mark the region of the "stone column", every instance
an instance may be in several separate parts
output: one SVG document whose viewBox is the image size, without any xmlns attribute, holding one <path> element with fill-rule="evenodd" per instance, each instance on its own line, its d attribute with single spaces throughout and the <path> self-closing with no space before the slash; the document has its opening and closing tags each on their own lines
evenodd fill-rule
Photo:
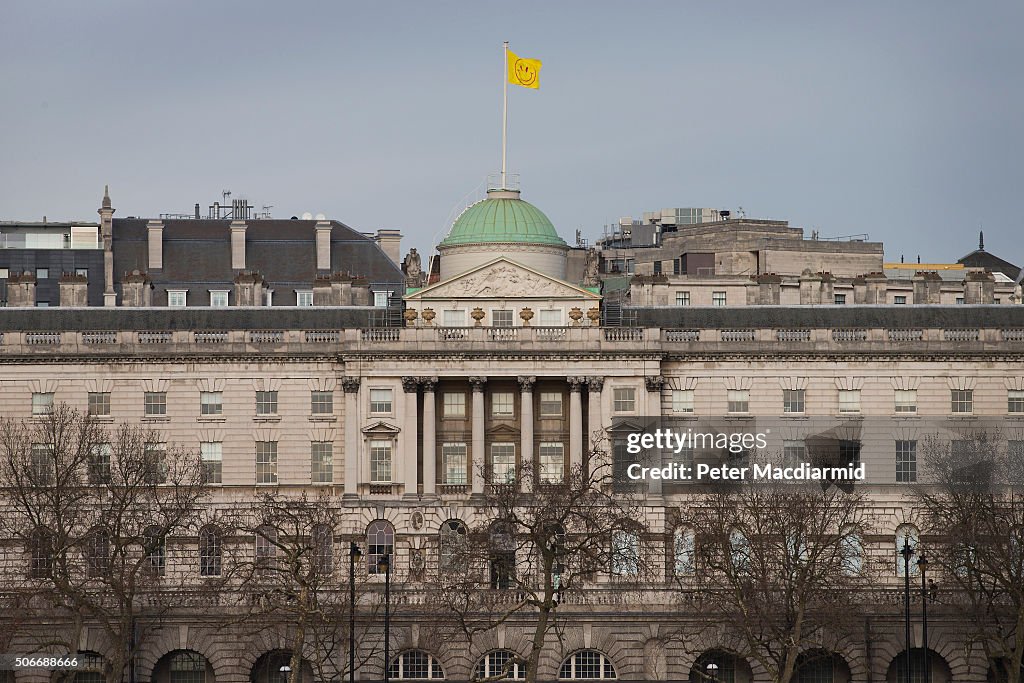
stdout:
<svg viewBox="0 0 1024 683">
<path fill-rule="evenodd" d="M 647 376 L 644 381 L 647 394 L 647 400 L 645 406 L 645 412 L 646 416 L 655 420 L 660 420 L 661 410 L 662 388 L 665 382 L 664 376 Z M 662 495 L 662 479 L 650 478 L 648 485 L 649 494 Z M 655 452 L 648 464 L 653 467 L 662 467 L 662 456 L 660 452 Z M 649 429 L 655 426 L 648 424 Z"/>
<path fill-rule="evenodd" d="M 603 414 L 601 403 L 601 393 L 603 389 L 604 381 L 604 376 L 592 376 L 587 378 L 588 392 L 588 420 L 586 428 L 586 445 L 588 457 L 592 457 L 597 449 L 609 449 L 610 445 L 600 438 L 605 435 L 605 427 L 603 423 Z"/>
<path fill-rule="evenodd" d="M 418 433 L 417 416 L 417 405 L 419 382 L 417 377 L 402 377 L 402 384 L 405 397 L 405 403 L 403 409 L 402 443 L 401 456 L 399 460 L 400 468 L 398 474 L 403 485 L 403 495 L 415 497 L 418 493 L 418 458 L 417 437 Z"/>
<path fill-rule="evenodd" d="M 356 377 L 346 377 L 341 380 L 345 398 L 345 406 L 344 423 L 345 427 L 344 446 L 345 465 L 344 486 L 344 498 L 358 498 L 359 460 L 360 455 L 359 440 L 361 432 L 359 428 L 359 399 L 360 379 Z"/>
<path fill-rule="evenodd" d="M 536 380 L 535 376 L 521 376 L 517 378 L 520 386 L 520 395 L 521 407 L 520 411 L 521 433 L 521 448 L 520 463 L 522 467 L 530 467 L 526 471 L 530 472 L 530 476 L 523 479 L 524 489 L 528 491 L 532 490 L 534 484 L 538 479 L 539 474 L 534 453 L 534 426 L 533 403 L 533 388 Z"/>
<path fill-rule="evenodd" d="M 483 494 L 484 488 L 485 468 L 484 410 L 484 390 L 486 383 L 486 377 L 470 377 L 469 381 L 472 387 L 472 445 L 471 466 L 472 494 Z"/>
<path fill-rule="evenodd" d="M 418 379 L 423 390 L 423 495 L 432 496 L 436 494 L 437 469 L 436 454 L 436 437 L 435 390 L 437 382 L 437 377 L 426 377 Z"/>
<path fill-rule="evenodd" d="M 569 439 L 570 473 L 582 466 L 583 438 L 582 400 L 581 393 L 585 381 L 584 377 L 567 377 L 570 390 L 569 423 Z"/>
</svg>

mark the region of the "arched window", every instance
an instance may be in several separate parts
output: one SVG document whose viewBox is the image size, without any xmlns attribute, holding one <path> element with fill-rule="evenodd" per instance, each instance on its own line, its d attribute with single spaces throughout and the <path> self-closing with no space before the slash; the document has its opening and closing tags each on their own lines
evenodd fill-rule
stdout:
<svg viewBox="0 0 1024 683">
<path fill-rule="evenodd" d="M 516 551 L 515 538 L 510 525 L 504 522 L 496 522 L 491 526 L 489 543 L 490 561 L 490 585 L 492 589 L 507 589 L 511 587 L 515 579 L 516 561 Z"/>
<path fill-rule="evenodd" d="M 737 572 L 745 572 L 750 570 L 750 556 L 751 550 L 749 541 L 744 533 L 741 529 L 735 527 L 730 530 L 728 539 L 730 562 L 733 568 Z"/>
<path fill-rule="evenodd" d="M 101 527 L 95 527 L 89 531 L 84 541 L 84 552 L 86 563 L 87 575 L 91 577 L 103 576 L 109 571 L 110 563 L 110 539 L 109 532 Z"/>
<path fill-rule="evenodd" d="M 220 576 L 222 567 L 222 541 L 220 531 L 214 526 L 210 525 L 202 528 L 199 534 L 199 544 L 200 576 Z"/>
<path fill-rule="evenodd" d="M 206 660 L 201 654 L 191 651 L 179 651 L 172 655 L 169 664 L 169 683 L 206 683 Z"/>
<path fill-rule="evenodd" d="M 495 650 L 484 656 L 477 664 L 475 678 L 480 679 L 519 680 L 525 680 L 526 674 L 526 665 L 516 653 L 508 650 Z"/>
<path fill-rule="evenodd" d="M 369 574 L 385 573 L 377 567 L 379 560 L 384 557 L 393 555 L 395 536 L 394 527 L 388 522 L 384 520 L 376 520 L 367 526 L 367 566 Z"/>
<path fill-rule="evenodd" d="M 105 667 L 103 656 L 94 652 L 79 652 L 77 656 L 79 660 L 79 664 L 74 677 L 75 683 L 104 683 L 105 679 L 103 671 Z"/>
<path fill-rule="evenodd" d="M 334 535 L 333 530 L 328 524 L 318 524 L 313 528 L 312 537 L 313 552 L 316 571 L 322 575 L 328 575 L 333 572 L 334 554 Z"/>
<path fill-rule="evenodd" d="M 465 524 L 458 520 L 447 520 L 441 526 L 439 533 L 439 570 L 447 572 L 464 572 L 468 569 L 467 540 L 468 531 Z"/>
<path fill-rule="evenodd" d="M 613 680 L 617 678 L 615 670 L 609 659 L 601 652 L 594 650 L 580 650 L 562 662 L 559 672 L 559 680 Z"/>
<path fill-rule="evenodd" d="M 146 559 L 146 563 L 145 567 L 154 575 L 161 576 L 165 574 L 166 558 L 166 540 L 160 528 L 154 524 L 145 529 L 143 536 L 143 549 Z"/>
<path fill-rule="evenodd" d="M 627 530 L 619 530 L 612 531 L 611 552 L 611 574 L 618 576 L 634 576 L 639 573 L 640 555 L 640 539 L 637 533 Z"/>
<path fill-rule="evenodd" d="M 863 541 L 859 533 L 854 529 L 846 529 L 843 534 L 840 540 L 841 568 L 843 574 L 847 576 L 855 576 L 861 574 L 863 567 L 863 556 L 864 552 Z"/>
<path fill-rule="evenodd" d="M 47 528 L 37 528 L 29 537 L 29 573 L 31 578 L 46 578 L 51 575 L 53 563 L 53 535 Z"/>
<path fill-rule="evenodd" d="M 898 527 L 895 534 L 894 542 L 896 558 L 896 576 L 901 577 L 906 576 L 906 562 L 902 553 L 905 545 L 910 547 L 911 552 L 909 561 L 910 567 L 910 576 L 916 576 L 918 571 L 916 563 L 917 557 L 917 549 L 919 541 L 919 533 L 917 528 L 911 524 L 903 524 Z"/>
<path fill-rule="evenodd" d="M 687 576 L 692 575 L 695 571 L 695 533 L 693 529 L 688 527 L 683 526 L 675 529 L 673 536 L 674 560 L 674 571 L 677 576 Z"/>
<path fill-rule="evenodd" d="M 444 680 L 444 675 L 441 665 L 431 654 L 418 650 L 411 650 L 401 654 L 391 661 L 388 672 L 389 678 L 395 680 Z"/>
</svg>

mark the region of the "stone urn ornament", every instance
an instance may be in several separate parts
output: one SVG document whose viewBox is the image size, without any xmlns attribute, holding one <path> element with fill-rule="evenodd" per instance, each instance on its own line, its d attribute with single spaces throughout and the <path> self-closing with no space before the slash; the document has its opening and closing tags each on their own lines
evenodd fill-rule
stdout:
<svg viewBox="0 0 1024 683">
<path fill-rule="evenodd" d="M 599 307 L 595 306 L 587 310 L 587 316 L 591 323 L 591 325 L 598 325 L 600 321 L 601 315 Z"/>
<path fill-rule="evenodd" d="M 430 307 L 422 309 L 421 316 L 427 325 L 432 325 L 432 322 L 436 316 L 435 311 Z"/>
<path fill-rule="evenodd" d="M 584 315 L 582 311 L 579 307 L 574 307 L 570 309 L 569 316 L 572 321 L 573 321 L 573 325 L 578 326 L 580 322 Z"/>
<path fill-rule="evenodd" d="M 527 307 L 522 309 L 520 313 L 520 317 L 524 322 L 524 326 L 530 326 L 530 320 L 534 317 L 534 313 L 531 308 Z"/>
<path fill-rule="evenodd" d="M 479 327 L 483 318 L 486 316 L 482 308 L 477 307 L 472 310 L 470 314 L 471 318 L 475 321 L 475 326 Z"/>
<path fill-rule="evenodd" d="M 406 319 L 407 326 L 413 326 L 415 321 L 419 314 L 415 309 L 410 309 L 405 310 L 403 314 L 405 321 Z"/>
</svg>

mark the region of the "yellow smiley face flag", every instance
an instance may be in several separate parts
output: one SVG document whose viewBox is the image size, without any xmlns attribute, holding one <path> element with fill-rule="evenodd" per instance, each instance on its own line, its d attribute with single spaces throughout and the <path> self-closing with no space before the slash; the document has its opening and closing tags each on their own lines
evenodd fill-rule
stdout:
<svg viewBox="0 0 1024 683">
<path fill-rule="evenodd" d="M 541 60 L 520 58 L 512 52 L 508 50 L 508 75 L 509 83 L 532 89 L 539 89 L 539 75 L 542 65 Z"/>
</svg>

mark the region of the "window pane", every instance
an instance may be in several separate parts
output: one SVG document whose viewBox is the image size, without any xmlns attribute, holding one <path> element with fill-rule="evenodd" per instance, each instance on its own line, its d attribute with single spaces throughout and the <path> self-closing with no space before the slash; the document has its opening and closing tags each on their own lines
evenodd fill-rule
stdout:
<svg viewBox="0 0 1024 683">
<path fill-rule="evenodd" d="M 917 390 L 895 390 L 895 413 L 917 413 Z"/>
<path fill-rule="evenodd" d="M 443 395 L 443 415 L 446 417 L 464 417 L 466 414 L 466 398 L 465 393 L 457 392 L 445 392 Z"/>
<path fill-rule="evenodd" d="M 90 392 L 88 395 L 88 414 L 94 416 L 110 416 L 110 392 Z"/>
<path fill-rule="evenodd" d="M 256 480 L 257 484 L 277 483 L 278 479 L 278 453 L 276 441 L 268 441 L 264 442 L 256 442 Z"/>
<path fill-rule="evenodd" d="M 370 465 L 371 483 L 391 483 L 392 473 L 391 474 L 392 460 L 392 442 L 383 440 L 375 440 L 370 442 Z"/>
<path fill-rule="evenodd" d="M 333 480 L 333 442 L 311 442 L 311 470 L 313 483 L 331 483 Z"/>
<path fill-rule="evenodd" d="M 805 391 L 801 389 L 799 390 L 783 390 L 784 410 L 785 413 L 804 413 Z"/>
<path fill-rule="evenodd" d="M 733 413 L 744 413 L 748 412 L 749 406 L 749 390 L 728 390 L 728 412 Z"/>
<path fill-rule="evenodd" d="M 562 417 L 562 394 L 555 392 L 542 392 L 540 395 L 540 417 Z"/>
<path fill-rule="evenodd" d="M 539 447 L 540 482 L 544 484 L 556 484 L 563 483 L 564 479 L 564 445 L 560 442 L 540 442 Z"/>
<path fill-rule="evenodd" d="M 144 392 L 144 414 L 147 416 L 161 416 L 166 415 L 166 392 Z"/>
<path fill-rule="evenodd" d="M 613 392 L 613 410 L 616 412 L 631 412 L 635 410 L 635 388 L 615 388 Z"/>
<path fill-rule="evenodd" d="M 256 411 L 257 415 L 273 415 L 277 413 L 278 407 L 278 391 L 256 391 Z"/>
<path fill-rule="evenodd" d="M 676 292 L 676 305 L 681 306 L 690 306 L 690 291 L 683 291 L 681 292 Z"/>
<path fill-rule="evenodd" d="M 454 326 L 456 327 L 465 325 L 465 310 L 443 310 L 443 326 Z"/>
<path fill-rule="evenodd" d="M 1008 393 L 1008 412 L 1013 413 L 1020 413 L 1024 412 L 1024 391 L 1009 390 Z"/>
<path fill-rule="evenodd" d="M 222 415 L 222 392 L 201 392 L 200 396 L 201 406 L 201 415 Z"/>
<path fill-rule="evenodd" d="M 672 411 L 678 413 L 694 413 L 694 390 L 673 390 L 672 395 Z"/>
<path fill-rule="evenodd" d="M 54 393 L 32 393 L 32 415 L 43 415 L 51 413 L 53 408 L 54 397 Z"/>
<path fill-rule="evenodd" d="M 900 483 L 911 483 L 916 482 L 916 441 L 910 440 L 901 440 L 896 442 L 896 481 Z"/>
<path fill-rule="evenodd" d="M 454 485 L 467 485 L 467 444 L 460 442 L 442 443 L 442 459 L 443 483 Z"/>
<path fill-rule="evenodd" d="M 510 417 L 514 416 L 514 408 L 515 394 L 510 392 L 497 392 L 492 395 L 492 416 L 499 417 Z"/>
<path fill-rule="evenodd" d="M 839 413 L 860 413 L 860 390 L 839 390 Z"/>
<path fill-rule="evenodd" d="M 393 394 L 391 389 L 370 389 L 370 413 L 390 413 L 392 410 L 392 398 Z"/>
<path fill-rule="evenodd" d="M 200 452 L 203 469 L 203 483 L 216 484 L 222 483 L 222 442 L 202 442 Z"/>
<path fill-rule="evenodd" d="M 333 414 L 333 391 L 311 391 L 311 413 L 315 415 L 326 415 Z"/>
<path fill-rule="evenodd" d="M 492 473 L 491 480 L 492 484 L 507 484 L 515 481 L 515 444 L 511 443 L 493 443 L 490 448 L 491 460 L 491 469 Z"/>
<path fill-rule="evenodd" d="M 492 325 L 496 327 L 513 327 L 513 310 L 504 310 L 500 309 L 492 311 Z"/>
<path fill-rule="evenodd" d="M 539 322 L 540 326 L 560 326 L 562 323 L 562 311 L 549 309 L 545 310 L 543 309 L 539 311 Z"/>
<path fill-rule="evenodd" d="M 725 292 L 717 291 L 712 293 L 712 306 L 727 306 L 727 293 Z"/>
<path fill-rule="evenodd" d="M 313 305 L 313 291 L 296 291 L 296 306 L 308 307 Z"/>
<path fill-rule="evenodd" d="M 973 390 L 951 390 L 951 411 L 954 413 L 973 413 Z"/>
</svg>

